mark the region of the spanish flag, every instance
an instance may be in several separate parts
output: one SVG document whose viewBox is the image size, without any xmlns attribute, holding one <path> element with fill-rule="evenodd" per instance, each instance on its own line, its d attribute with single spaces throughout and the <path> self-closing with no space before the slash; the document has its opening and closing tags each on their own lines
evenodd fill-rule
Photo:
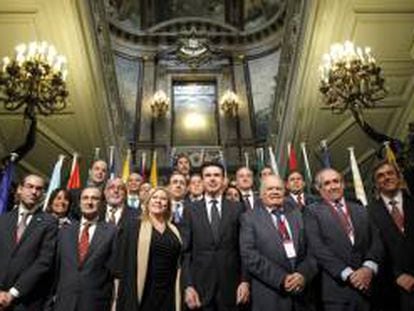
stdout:
<svg viewBox="0 0 414 311">
<path fill-rule="evenodd" d="M 71 171 L 67 186 L 67 189 L 77 189 L 81 188 L 80 175 L 80 169 L 78 161 L 78 154 L 76 153 L 74 153 L 73 158 Z"/>
</svg>

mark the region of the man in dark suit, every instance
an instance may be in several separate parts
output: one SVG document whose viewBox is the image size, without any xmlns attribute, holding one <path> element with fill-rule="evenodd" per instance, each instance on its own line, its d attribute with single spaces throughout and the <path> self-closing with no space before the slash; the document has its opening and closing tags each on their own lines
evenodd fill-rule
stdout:
<svg viewBox="0 0 414 311">
<path fill-rule="evenodd" d="M 246 209 L 246 210 L 253 209 L 255 206 L 256 201 L 258 198 L 254 192 L 253 189 L 254 182 L 253 177 L 253 172 L 247 167 L 241 167 L 237 169 L 236 174 L 236 186 L 240 191 L 242 195 L 242 199 L 245 205 Z"/>
<path fill-rule="evenodd" d="M 98 188 L 88 187 L 81 192 L 80 207 L 82 215 L 81 220 L 63 228 L 59 233 L 57 263 L 58 269 L 55 311 L 89 311 L 96 310 L 105 311 L 110 309 L 113 298 L 113 277 L 111 273 L 111 269 L 115 256 L 116 229 L 114 225 L 99 221 L 99 208 L 102 194 Z"/>
<path fill-rule="evenodd" d="M 184 224 L 182 230 L 182 235 L 184 252 L 183 257 L 183 284 L 185 291 L 185 302 L 189 309 L 194 309 L 206 311 L 224 311 L 237 310 L 237 305 L 247 302 L 249 295 L 249 285 L 247 281 L 246 271 L 242 269 L 239 251 L 239 219 L 244 207 L 239 203 L 230 202 L 222 198 L 222 190 L 224 179 L 224 169 L 220 164 L 212 163 L 206 163 L 200 168 L 205 192 L 204 200 L 194 203 L 184 210 Z"/>
<path fill-rule="evenodd" d="M 99 159 L 99 160 L 94 161 L 90 168 L 88 177 L 87 186 L 96 187 L 103 191 L 108 174 L 108 168 L 107 163 L 103 160 Z M 81 212 L 79 208 L 80 194 L 81 196 L 82 189 L 71 189 L 70 192 L 71 200 L 71 204 L 69 213 L 71 218 L 79 220 L 81 216 Z"/>
<path fill-rule="evenodd" d="M 333 169 L 328 168 L 321 171 L 315 176 L 316 187 L 324 200 L 307 207 L 304 212 L 305 227 L 311 253 L 316 259 L 322 271 L 321 281 L 322 285 L 322 295 L 323 309 L 329 311 L 359 311 L 370 310 L 371 304 L 369 297 L 373 278 L 376 273 L 383 254 L 383 249 L 379 234 L 369 219 L 367 210 L 363 206 L 345 200 L 343 179 L 340 173 Z"/>
<path fill-rule="evenodd" d="M 252 311 L 271 311 L 275 310 L 284 311 L 301 310 L 305 311 L 312 310 L 306 298 L 305 291 L 305 285 L 309 284 L 317 270 L 315 260 L 308 255 L 303 222 L 300 211 L 284 202 L 284 183 L 278 176 L 269 176 L 263 180 L 261 187 L 261 199 L 253 210 L 244 214 L 242 218 L 240 238 L 241 253 L 243 261 L 251 276 Z"/>
<path fill-rule="evenodd" d="M 43 213 L 39 204 L 43 195 L 44 181 L 39 175 L 28 175 L 20 183 L 17 190 L 19 205 L 9 212 L 0 216 L 0 310 L 42 310 L 51 285 L 48 276 L 54 259 L 58 226 L 55 218 L 48 214 Z"/>
<path fill-rule="evenodd" d="M 127 206 L 135 209 L 139 211 L 140 214 L 141 210 L 141 206 L 142 202 L 140 202 L 139 195 L 139 188 L 143 180 L 142 176 L 138 173 L 137 172 L 133 172 L 129 175 L 127 183 Z"/>
<path fill-rule="evenodd" d="M 127 226 L 129 222 L 137 220 L 139 214 L 139 210 L 126 206 L 126 199 L 127 189 L 124 183 L 121 178 L 115 177 L 114 179 L 108 180 L 104 192 L 105 201 L 103 207 L 100 211 L 100 219 L 104 220 L 108 223 L 111 223 L 117 227 L 122 230 Z"/>
<path fill-rule="evenodd" d="M 378 198 L 369 205 L 369 211 L 372 219 L 379 229 L 381 237 L 385 247 L 385 262 L 380 268 L 379 279 L 380 283 L 379 290 L 379 294 L 376 299 L 379 303 L 380 310 L 389 311 L 400 310 L 405 311 L 414 310 L 414 199 L 402 190 L 402 178 L 396 167 L 387 162 L 381 162 L 374 168 L 374 180 L 379 194 Z"/>
<path fill-rule="evenodd" d="M 203 198 L 204 189 L 203 186 L 201 175 L 197 173 L 193 173 L 190 177 L 188 188 L 188 193 L 186 197 L 186 201 L 188 202 L 201 201 Z"/>
<path fill-rule="evenodd" d="M 178 172 L 174 172 L 169 176 L 169 181 L 168 188 L 171 194 L 172 198 L 171 207 L 172 205 L 172 221 L 177 227 L 181 231 L 182 226 L 183 222 L 183 217 L 185 205 L 185 199 L 187 188 L 187 182 L 186 177 L 182 174 Z"/>
<path fill-rule="evenodd" d="M 304 207 L 313 203 L 317 202 L 317 197 L 306 193 L 305 192 L 306 183 L 305 183 L 303 175 L 298 171 L 291 171 L 287 177 L 286 182 L 286 187 L 288 191 L 288 194 L 286 198 L 286 202 L 294 207 L 298 208 L 299 210 L 303 211 Z"/>
</svg>

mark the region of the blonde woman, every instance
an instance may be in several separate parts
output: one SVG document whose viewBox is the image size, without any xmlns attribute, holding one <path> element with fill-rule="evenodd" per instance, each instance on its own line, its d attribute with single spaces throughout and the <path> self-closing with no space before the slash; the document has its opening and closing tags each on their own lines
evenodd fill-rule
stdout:
<svg viewBox="0 0 414 311">
<path fill-rule="evenodd" d="M 171 217 L 171 201 L 169 192 L 164 188 L 157 187 L 151 190 L 149 195 L 144 204 L 141 218 L 122 233 L 119 243 L 119 254 L 115 272 L 119 282 L 116 306 L 117 311 L 180 311 L 179 262 L 182 246 L 181 238 L 177 229 L 170 221 Z"/>
</svg>

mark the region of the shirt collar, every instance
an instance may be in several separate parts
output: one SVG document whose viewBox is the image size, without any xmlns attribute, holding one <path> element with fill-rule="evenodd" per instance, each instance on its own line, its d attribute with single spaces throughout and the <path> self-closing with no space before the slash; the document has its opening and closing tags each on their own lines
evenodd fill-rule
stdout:
<svg viewBox="0 0 414 311">
<path fill-rule="evenodd" d="M 393 200 L 395 200 L 399 206 L 401 205 L 403 200 L 402 192 L 400 189 L 394 197 L 389 197 L 382 193 L 380 193 L 380 195 L 382 199 L 386 206 L 388 206 L 390 201 Z"/>
<path fill-rule="evenodd" d="M 87 220 L 86 218 L 82 217 L 81 218 L 81 226 L 83 226 L 87 223 L 91 224 L 92 225 L 96 225 L 98 221 L 99 217 L 98 215 L 96 218 L 95 216 L 95 218 L 91 220 Z"/>
<path fill-rule="evenodd" d="M 214 199 L 218 201 L 218 204 L 220 204 L 222 199 L 222 195 L 221 194 L 215 197 L 213 197 L 207 194 L 205 194 L 205 199 L 206 203 L 210 203 L 210 201 Z"/>
</svg>

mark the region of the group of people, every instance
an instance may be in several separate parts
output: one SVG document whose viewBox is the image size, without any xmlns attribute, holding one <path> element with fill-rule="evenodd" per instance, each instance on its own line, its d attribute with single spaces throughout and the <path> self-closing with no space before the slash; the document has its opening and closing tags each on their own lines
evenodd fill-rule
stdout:
<svg viewBox="0 0 414 311">
<path fill-rule="evenodd" d="M 88 186 L 75 190 L 55 189 L 44 208 L 42 203 L 45 181 L 39 176 L 31 174 L 24 177 L 17 188 L 16 205 L 8 212 L 0 216 L 0 310 L 117 311 L 171 311 L 190 310 L 213 311 L 249 310 L 258 311 L 297 311 L 304 310 L 351 311 L 377 310 L 382 311 L 414 311 L 414 201 L 404 189 L 399 170 L 388 162 L 380 162 L 372 172 L 378 195 L 367 207 L 344 197 L 344 180 L 339 172 L 331 168 L 323 169 L 316 174 L 315 185 L 320 196 L 305 194 L 305 183 L 301 172 L 293 171 L 283 180 L 268 168 L 262 169 L 259 192 L 253 188 L 253 172 L 247 167 L 240 167 L 235 173 L 235 180 L 228 182 L 222 164 L 208 162 L 202 165 L 198 173 L 192 173 L 189 158 L 183 155 L 179 157 L 166 186 L 153 188 L 137 173 L 131 173 L 126 184 L 118 177 L 107 180 L 107 164 L 101 160 L 95 161 L 90 170 Z"/>
</svg>

